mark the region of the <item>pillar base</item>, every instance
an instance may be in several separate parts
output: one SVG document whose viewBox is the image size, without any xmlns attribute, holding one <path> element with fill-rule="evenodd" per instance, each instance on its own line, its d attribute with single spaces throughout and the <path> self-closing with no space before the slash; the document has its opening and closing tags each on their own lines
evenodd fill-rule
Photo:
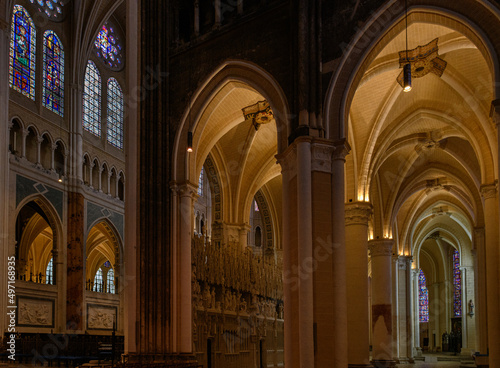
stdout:
<svg viewBox="0 0 500 368">
<path fill-rule="evenodd" d="M 378 368 L 394 367 L 396 366 L 396 362 L 393 360 L 372 360 L 372 363 L 373 367 Z"/>
</svg>

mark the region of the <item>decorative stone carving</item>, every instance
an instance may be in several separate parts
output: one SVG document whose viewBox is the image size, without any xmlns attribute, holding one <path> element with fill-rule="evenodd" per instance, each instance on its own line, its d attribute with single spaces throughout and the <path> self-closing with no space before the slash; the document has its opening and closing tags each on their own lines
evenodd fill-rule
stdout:
<svg viewBox="0 0 500 368">
<path fill-rule="evenodd" d="M 352 203 L 345 204 L 345 222 L 346 226 L 353 225 L 364 225 L 368 226 L 368 222 L 370 218 L 373 213 L 373 208 L 371 204 L 367 202 L 356 202 Z"/>
<path fill-rule="evenodd" d="M 54 305 L 52 300 L 38 299 L 25 298 L 19 297 L 18 302 L 18 325 L 23 326 L 40 326 L 53 327 L 53 311 Z"/>
<path fill-rule="evenodd" d="M 495 197 L 497 193 L 498 189 L 498 183 L 496 182 L 492 184 L 482 185 L 480 189 L 481 189 L 481 193 L 484 199 L 490 199 Z"/>
<path fill-rule="evenodd" d="M 398 256 L 397 259 L 398 269 L 402 270 L 406 270 L 410 268 L 410 265 L 412 261 L 412 257 L 410 256 Z"/>
<path fill-rule="evenodd" d="M 392 256 L 393 239 L 375 239 L 377 240 L 373 240 L 369 241 L 368 246 L 370 253 L 371 257 L 384 256 Z"/>
<path fill-rule="evenodd" d="M 282 174 L 285 175 L 290 179 L 297 175 L 297 147 L 295 143 L 287 148 L 284 152 L 276 156 L 278 162 L 281 166 L 282 170 Z"/>
<path fill-rule="evenodd" d="M 113 325 L 115 320 L 116 310 L 114 307 L 110 307 L 93 305 L 88 305 L 87 326 L 90 329 L 113 329 Z"/>
<path fill-rule="evenodd" d="M 500 99 L 492 100 L 490 112 L 490 116 L 492 119 L 493 124 L 494 124 L 498 127 L 500 124 Z"/>
<path fill-rule="evenodd" d="M 332 161 L 341 160 L 345 162 L 345 158 L 352 148 L 350 146 L 346 139 L 342 139 L 334 143 L 335 150 L 334 150 L 332 158 Z"/>
<path fill-rule="evenodd" d="M 332 160 L 332 156 L 335 149 L 332 145 L 317 143 L 312 143 L 312 160 L 311 171 L 318 171 L 328 173 L 332 173 L 332 166 L 331 168 Z"/>
</svg>

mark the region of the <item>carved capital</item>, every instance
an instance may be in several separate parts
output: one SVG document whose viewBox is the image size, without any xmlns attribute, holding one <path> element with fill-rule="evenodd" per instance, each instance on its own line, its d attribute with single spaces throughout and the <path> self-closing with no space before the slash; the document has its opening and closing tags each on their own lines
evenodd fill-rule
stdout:
<svg viewBox="0 0 500 368">
<path fill-rule="evenodd" d="M 480 188 L 482 196 L 484 199 L 488 199 L 495 198 L 496 195 L 498 190 L 498 183 L 496 182 L 492 184 L 482 185 L 481 184 L 481 188 Z"/>
<path fill-rule="evenodd" d="M 28 136 L 30 132 L 28 129 L 23 129 L 22 132 L 22 134 L 24 138 Z"/>
<path fill-rule="evenodd" d="M 321 143 L 312 143 L 312 171 L 319 171 L 329 173 L 331 173 L 332 161 L 332 156 L 335 149 L 331 144 Z"/>
<path fill-rule="evenodd" d="M 405 270 L 410 269 L 410 266 L 412 261 L 412 257 L 410 256 L 398 256 L 397 259 L 398 269 Z"/>
<path fill-rule="evenodd" d="M 492 120 L 493 124 L 499 127 L 500 123 L 500 99 L 498 99 L 492 101 L 490 111 L 490 116 Z"/>
<path fill-rule="evenodd" d="M 282 170 L 282 174 L 286 175 L 287 173 L 289 178 L 296 176 L 296 169 L 297 153 L 296 144 L 293 144 L 287 148 L 284 152 L 276 156 L 277 161 L 281 166 Z"/>
<path fill-rule="evenodd" d="M 373 212 L 373 208 L 371 204 L 367 202 L 356 202 L 352 203 L 345 204 L 345 226 L 354 225 L 363 225 L 368 226 L 368 222 Z"/>
<path fill-rule="evenodd" d="M 193 199 L 198 197 L 197 192 L 197 187 L 190 183 L 186 183 L 184 184 L 179 186 L 178 189 L 177 189 L 180 196 L 181 197 L 189 197 L 193 198 Z"/>
<path fill-rule="evenodd" d="M 37 142 L 40 144 L 44 141 L 44 137 L 42 136 L 38 136 L 37 138 Z"/>
<path fill-rule="evenodd" d="M 372 240 L 368 242 L 368 248 L 370 252 L 371 257 L 384 256 L 392 257 L 392 248 L 394 243 L 393 239 L 375 239 L 377 240 Z"/>
<path fill-rule="evenodd" d="M 340 160 L 345 161 L 345 158 L 350 151 L 352 149 L 346 139 L 342 139 L 334 143 L 335 150 L 334 150 L 332 159 L 335 161 L 336 160 Z"/>
</svg>

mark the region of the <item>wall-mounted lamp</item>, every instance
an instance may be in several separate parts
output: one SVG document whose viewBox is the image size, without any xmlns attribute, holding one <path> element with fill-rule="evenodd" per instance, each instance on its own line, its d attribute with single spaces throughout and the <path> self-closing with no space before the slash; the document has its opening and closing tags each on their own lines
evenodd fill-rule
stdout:
<svg viewBox="0 0 500 368">
<path fill-rule="evenodd" d="M 59 174 L 58 178 L 58 182 L 61 183 L 63 182 L 63 178 L 61 174 Z"/>
<path fill-rule="evenodd" d="M 475 307 L 473 302 L 472 299 L 470 300 L 469 301 L 468 307 L 469 309 L 468 313 L 471 318 L 474 314 L 474 307 Z"/>
<path fill-rule="evenodd" d="M 188 133 L 187 142 L 187 152 L 193 152 L 193 147 L 192 149 L 193 141 L 193 136 L 192 132 L 189 131 Z"/>
</svg>

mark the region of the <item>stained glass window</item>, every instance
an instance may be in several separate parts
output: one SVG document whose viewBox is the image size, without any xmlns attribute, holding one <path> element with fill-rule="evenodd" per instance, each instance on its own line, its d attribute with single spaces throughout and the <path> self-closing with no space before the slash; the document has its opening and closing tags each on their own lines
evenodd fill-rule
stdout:
<svg viewBox="0 0 500 368">
<path fill-rule="evenodd" d="M 48 284 L 54 285 L 53 274 L 53 258 L 51 258 L 46 268 L 45 277 L 45 283 Z"/>
<path fill-rule="evenodd" d="M 107 86 L 107 139 L 109 143 L 118 148 L 123 149 L 123 125 L 124 113 L 123 94 L 119 84 L 115 78 L 112 77 L 108 79 Z"/>
<path fill-rule="evenodd" d="M 429 303 L 428 290 L 426 286 L 426 278 L 424 272 L 420 269 L 418 282 L 419 286 L 419 322 L 423 323 L 424 322 L 429 322 Z"/>
<path fill-rule="evenodd" d="M 64 111 L 64 52 L 60 41 L 56 34 L 52 31 L 45 31 L 43 38 L 43 44 L 44 48 L 43 57 L 43 105 L 49 109 L 62 116 Z"/>
<path fill-rule="evenodd" d="M 9 81 L 12 88 L 30 98 L 35 100 L 35 65 L 36 43 L 36 30 L 33 22 L 26 10 L 22 6 L 14 5 L 11 29 L 10 52 L 10 58 L 9 71 L 10 77 Z"/>
<path fill-rule="evenodd" d="M 115 27 L 108 22 L 106 22 L 101 28 L 94 43 L 96 49 L 96 53 L 99 58 L 108 66 L 113 69 L 117 70 L 121 69 L 123 62 L 123 53 L 122 46 L 120 38 L 116 32 Z"/>
<path fill-rule="evenodd" d="M 31 3 L 37 6 L 39 12 L 44 13 L 48 18 L 52 20 L 59 19 L 62 17 L 64 3 L 67 1 L 55 0 L 30 0 Z"/>
<path fill-rule="evenodd" d="M 198 195 L 203 195 L 203 184 L 204 168 L 202 167 L 199 178 L 198 189 Z"/>
<path fill-rule="evenodd" d="M 94 279 L 93 289 L 91 290 L 98 292 L 102 292 L 103 290 L 103 273 L 101 268 L 100 267 L 97 271 L 95 276 Z"/>
<path fill-rule="evenodd" d="M 462 313 L 461 290 L 462 287 L 461 282 L 460 258 L 459 251 L 455 250 L 452 256 L 453 268 L 453 301 L 454 317 L 461 317 Z"/>
<path fill-rule="evenodd" d="M 254 201 L 254 209 L 257 213 L 259 211 L 259 207 L 258 206 L 257 201 Z"/>
<path fill-rule="evenodd" d="M 108 271 L 107 276 L 107 288 L 106 288 L 108 293 L 115 293 L 114 273 L 114 271 L 112 268 Z"/>
<path fill-rule="evenodd" d="M 97 136 L 101 136 L 101 126 L 100 122 L 101 104 L 101 80 L 99 72 L 93 61 L 89 61 L 86 68 L 84 83 L 83 100 L 83 128 Z"/>
</svg>

